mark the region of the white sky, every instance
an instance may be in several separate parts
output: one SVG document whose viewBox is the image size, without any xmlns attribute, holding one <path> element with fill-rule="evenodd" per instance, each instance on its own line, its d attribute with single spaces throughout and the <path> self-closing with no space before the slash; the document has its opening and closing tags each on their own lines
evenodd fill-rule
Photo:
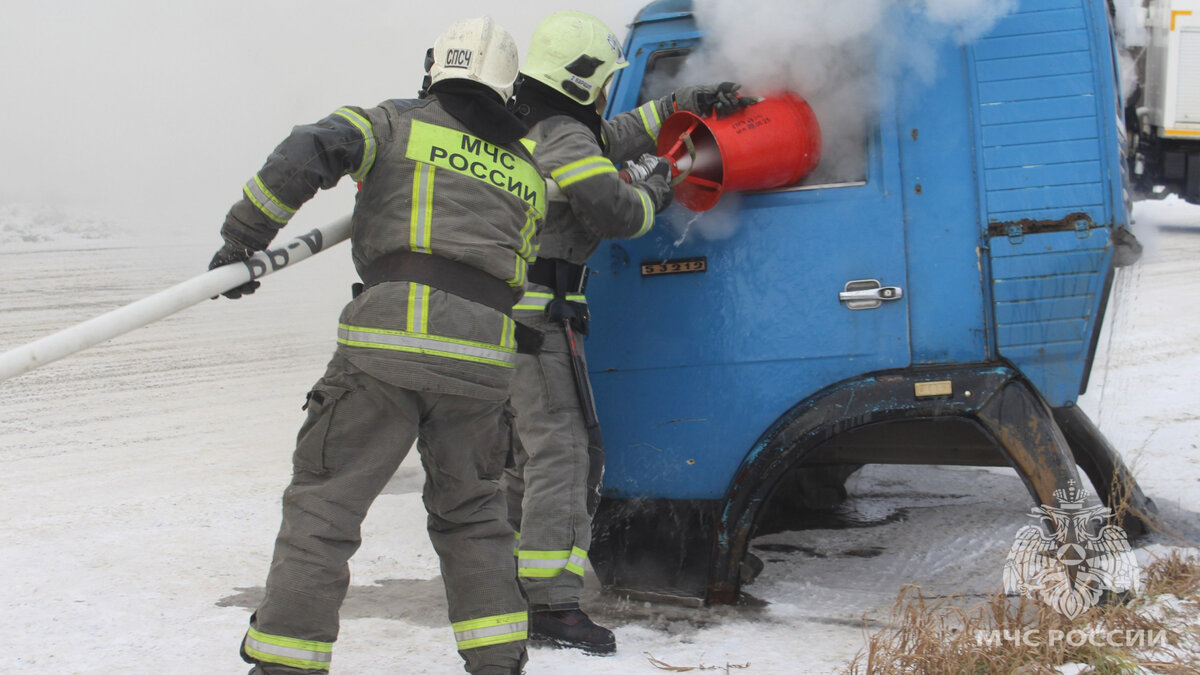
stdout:
<svg viewBox="0 0 1200 675">
<path fill-rule="evenodd" d="M 0 23 L 0 204 L 54 205 L 153 230 L 215 233 L 229 205 L 240 196 L 240 187 L 293 125 L 317 120 L 342 105 L 371 106 L 387 98 L 413 96 L 421 81 L 424 51 L 438 33 L 455 20 L 488 13 L 513 34 L 523 53 L 537 21 L 553 10 L 580 9 L 596 14 L 624 39 L 627 25 L 647 0 L 614 0 L 582 6 L 566 0 L 529 0 L 520 4 L 462 0 L 451 5 L 383 0 L 334 3 L 309 0 L 4 0 Z M 724 11 L 724 0 L 698 2 L 715 29 L 737 36 L 739 30 L 759 34 L 771 30 L 753 18 L 804 12 L 812 1 L 762 0 L 775 10 L 751 14 Z M 349 210 L 353 191 L 346 186 L 309 204 L 297 219 L 297 226 L 323 223 Z M 732 39 L 737 54 L 760 53 L 778 40 Z M 932 11 L 978 6 L 981 0 L 923 0 Z M 805 72 L 821 69 L 805 58 Z"/>
<path fill-rule="evenodd" d="M 315 121 L 343 105 L 371 106 L 385 99 L 414 97 L 422 77 L 424 52 L 439 32 L 456 20 L 488 13 L 514 36 L 523 55 L 535 25 L 548 13 L 562 9 L 584 9 L 604 20 L 621 38 L 644 0 L 613 0 L 586 8 L 558 0 L 505 3 L 465 0 L 450 4 L 371 0 L 339 3 L 304 0 L 189 0 L 4 0 L 0 30 L 0 203 L 53 205 L 106 217 L 123 224 L 181 231 L 211 230 L 213 240 L 229 205 L 239 197 L 241 187 L 293 125 Z M 344 185 L 336 196 L 313 200 L 298 218 L 323 223 L 350 209 L 352 194 Z"/>
</svg>

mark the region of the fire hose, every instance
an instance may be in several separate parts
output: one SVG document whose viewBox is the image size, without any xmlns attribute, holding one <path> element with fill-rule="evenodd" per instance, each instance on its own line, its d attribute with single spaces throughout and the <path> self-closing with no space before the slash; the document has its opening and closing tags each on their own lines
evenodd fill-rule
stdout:
<svg viewBox="0 0 1200 675">
<path fill-rule="evenodd" d="M 216 268 L 117 309 L 25 345 L 0 354 L 0 382 L 19 375 L 161 319 L 241 285 L 302 261 L 347 239 L 351 228 L 350 216 L 345 216 L 335 221 L 260 252 L 245 261 Z"/>
</svg>

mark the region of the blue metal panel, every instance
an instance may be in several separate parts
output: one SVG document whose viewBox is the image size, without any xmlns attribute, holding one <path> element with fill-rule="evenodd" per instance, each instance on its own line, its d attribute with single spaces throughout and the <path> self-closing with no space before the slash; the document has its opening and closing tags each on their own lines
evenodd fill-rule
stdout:
<svg viewBox="0 0 1200 675">
<path fill-rule="evenodd" d="M 1016 241 L 1003 237 L 994 237 L 990 240 L 993 295 L 996 302 L 997 347 L 1000 354 L 1014 363 L 1053 406 L 1060 406 L 1075 401 L 1085 372 L 1092 336 L 1111 256 L 1108 228 L 1097 228 L 1082 232 L 1060 232 L 1026 235 Z"/>
<path fill-rule="evenodd" d="M 989 190 L 987 204 L 991 220 L 1003 221 L 1014 220 L 1011 214 L 1019 214 L 1030 209 L 1033 204 L 1039 209 L 1063 208 L 1069 211 L 1082 210 L 1086 207 L 1104 204 L 1104 188 L 1098 181 L 1087 184 L 1050 187 L 1040 187 L 1017 190 Z"/>
<path fill-rule="evenodd" d="M 1042 99 L 1031 101 L 1017 101 L 987 104 L 980 107 L 980 122 L 985 125 L 991 125 L 1084 117 L 1095 112 L 1095 100 L 1089 95 Z"/>
<path fill-rule="evenodd" d="M 977 66 L 980 82 L 986 82 L 1013 79 L 1014 68 L 1025 78 L 1056 76 L 1090 72 L 1092 65 L 1091 56 L 1086 51 L 1022 57 L 1012 57 L 989 61 L 980 61 Z"/>
<path fill-rule="evenodd" d="M 989 33 L 988 38 L 1044 34 L 1052 34 L 1065 31 L 1087 28 L 1087 22 L 1081 4 L 1081 0 L 1070 0 L 1060 3 L 1062 9 L 1049 9 L 1042 11 L 1042 3 L 1025 2 L 1020 10 L 1001 19 Z"/>
<path fill-rule="evenodd" d="M 647 22 L 664 20 L 690 13 L 692 6 L 691 0 L 658 0 L 647 5 L 638 13 L 634 20 L 634 24 L 643 24 Z"/>
<path fill-rule="evenodd" d="M 1029 298 L 1037 298 L 1042 291 L 1043 280 L 1040 276 L 1025 278 L 1011 277 L 1002 279 L 993 286 L 993 296 L 998 308 L 1007 303 L 1028 301 Z M 1094 272 L 1090 271 L 1073 274 L 1069 272 L 1063 271 L 1056 275 L 1056 283 L 1060 294 L 1065 297 L 1074 297 L 1091 294 L 1094 283 Z"/>
<path fill-rule="evenodd" d="M 1029 278 L 1044 278 L 1049 274 L 1058 277 L 1078 274 L 1102 272 L 1106 253 L 1102 246 L 1107 241 L 1102 237 L 1093 237 L 1089 230 L 1082 239 L 1075 233 L 1054 233 L 1027 237 L 1018 243 L 1003 239 L 993 238 L 992 243 L 992 268 L 994 283 L 998 286 L 1008 281 Z M 1056 288 L 1054 296 L 1062 295 L 1062 288 Z"/>
<path fill-rule="evenodd" d="M 1015 124 L 983 125 L 983 141 L 985 146 L 993 146 L 1016 145 L 1086 139 L 1097 139 L 1098 129 L 1094 106 L 1087 116 L 1062 120 L 1034 121 Z M 1067 157 L 1062 159 L 1069 161 L 1074 158 Z"/>
<path fill-rule="evenodd" d="M 917 364 L 956 363 L 986 360 L 989 355 L 986 305 L 979 253 L 981 238 L 980 208 L 974 186 L 975 166 L 972 103 L 960 46 L 945 43 L 937 55 L 939 66 L 936 79 L 920 90 L 920 96 L 911 97 L 912 105 L 903 108 L 898 119 L 901 154 L 900 160 L 907 229 L 908 296 L 912 361 Z"/>
<path fill-rule="evenodd" d="M 1025 1 L 1019 11 L 1002 20 L 995 30 L 971 49 L 981 104 L 981 170 L 985 222 L 1025 232 L 1022 237 L 993 237 L 989 242 L 997 352 L 1012 361 L 1055 406 L 1074 401 L 1085 374 L 1109 260 L 1108 227 L 1112 225 L 1111 120 L 1105 113 L 1110 90 L 1104 87 L 1112 68 L 1106 51 L 1107 23 L 1095 24 L 1096 15 L 1106 22 L 1107 9 L 1103 0 Z M 1046 229 L 1070 229 L 1074 213 L 1085 213 L 1099 228 L 1084 233 L 1064 232 L 1032 233 Z M 1039 39 L 1051 48 L 1035 47 Z"/>
<path fill-rule="evenodd" d="M 1045 11 L 1072 8 L 1077 8 L 1080 4 L 1080 0 L 1021 0 L 1019 11 Z"/>
<path fill-rule="evenodd" d="M 1064 294 L 1058 297 L 1047 299 L 1022 300 L 995 303 L 997 324 L 1012 325 L 1035 322 L 1044 320 L 1085 319 L 1091 307 L 1091 296 L 1086 293 L 1079 295 Z M 1090 284 L 1085 291 L 1091 291 Z"/>
<path fill-rule="evenodd" d="M 593 372 L 592 381 L 606 446 L 605 495 L 623 497 L 647 495 L 675 499 L 716 499 L 725 496 L 730 479 L 762 432 L 804 396 L 813 381 L 837 382 L 862 372 L 856 360 L 841 358 L 749 364 L 737 364 L 689 369 L 674 368 L 615 372 Z M 653 419 L 647 422 L 637 412 L 653 411 Z M 778 395 L 790 391 L 791 397 Z"/>
<path fill-rule="evenodd" d="M 1045 345 L 1057 343 L 1074 343 L 1077 350 L 1079 344 L 1084 343 L 1086 324 L 1086 320 L 1051 320 L 1047 318 L 1038 318 L 1034 322 L 1011 324 L 1005 324 L 998 321 L 997 334 L 997 341 L 1006 351 L 1009 347 L 1018 346 Z"/>
<path fill-rule="evenodd" d="M 1038 208 L 1024 208 L 1019 210 L 1003 212 L 992 212 L 991 217 L 1000 224 L 1009 223 L 1018 220 L 1045 221 L 1053 221 L 1064 220 L 1077 214 L 1082 214 L 1096 222 L 1102 222 L 1107 212 L 1104 204 L 1087 205 L 1073 204 L 1069 206 Z"/>
<path fill-rule="evenodd" d="M 1092 74 L 1078 74 L 1051 76 L 1034 79 L 1023 79 L 996 81 L 979 84 L 980 101 L 984 103 L 1031 100 L 1044 100 L 1059 97 L 1075 95 L 1095 95 L 1095 83 Z"/>
<path fill-rule="evenodd" d="M 988 170 L 985 175 L 985 185 L 990 190 L 1003 190 L 1038 186 L 1069 185 L 1095 181 L 1102 167 L 1099 161 L 1086 161 L 1055 164 L 1040 166 L 1004 168 Z"/>
<path fill-rule="evenodd" d="M 1019 167 L 1053 164 L 1065 161 L 1075 161 L 1098 160 L 1102 157 L 1101 149 L 1094 139 L 1054 142 L 1026 145 L 992 147 L 983 149 L 982 154 L 986 168 Z"/>
<path fill-rule="evenodd" d="M 1077 29 L 1047 34 L 1023 35 L 1011 37 L 990 37 L 977 43 L 974 47 L 977 60 L 982 61 L 999 58 L 1019 57 L 1066 52 L 1087 51 L 1089 43 L 1089 35 L 1084 29 Z"/>
</svg>

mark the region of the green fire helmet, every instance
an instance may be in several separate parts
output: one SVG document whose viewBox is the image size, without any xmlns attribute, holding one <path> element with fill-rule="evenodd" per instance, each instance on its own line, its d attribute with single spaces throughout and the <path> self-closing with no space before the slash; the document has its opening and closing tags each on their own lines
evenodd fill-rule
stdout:
<svg viewBox="0 0 1200 675">
<path fill-rule="evenodd" d="M 540 23 L 533 34 L 525 64 L 521 71 L 526 76 L 539 81 L 583 104 L 593 104 L 614 72 L 628 65 L 616 35 L 600 20 L 583 12 L 567 10 L 553 13 Z"/>
</svg>

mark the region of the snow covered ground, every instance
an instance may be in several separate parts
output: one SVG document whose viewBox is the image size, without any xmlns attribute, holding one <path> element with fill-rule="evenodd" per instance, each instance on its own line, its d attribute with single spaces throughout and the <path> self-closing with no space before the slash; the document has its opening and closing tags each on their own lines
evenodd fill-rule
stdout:
<svg viewBox="0 0 1200 675">
<path fill-rule="evenodd" d="M 333 347 L 333 326 L 353 276 L 344 246 L 266 280 L 260 293 L 246 300 L 209 302 L 31 373 L 0 383 L 0 608 L 0 669 L 7 673 L 241 673 L 247 670 L 235 653 L 249 614 L 261 595 L 304 393 L 321 372 Z M 596 617 L 616 629 L 620 652 L 607 659 L 533 648 L 528 673 L 655 673 L 650 656 L 675 666 L 741 666 L 737 673 L 826 673 L 842 667 L 864 644 L 863 626 L 879 626 L 902 584 L 919 583 L 930 593 L 984 594 L 1000 588 L 1003 557 L 1032 504 L 1016 475 L 1003 469 L 880 467 L 865 468 L 848 483 L 858 527 L 781 532 L 754 541 L 766 569 L 748 590 L 762 606 L 696 610 L 615 599 L 591 588 L 586 603 Z M 1119 273 L 1084 407 L 1128 461 L 1167 522 L 1193 543 L 1200 542 L 1200 349 L 1200 208 L 1171 199 L 1136 205 L 1136 231 L 1148 250 L 1142 262 Z M 147 243 L 69 215 L 0 206 L 0 351 L 10 349 L 149 294 L 203 270 L 216 244 L 215 229 L 204 239 L 170 235 Z M 365 544 L 352 562 L 353 580 L 335 656 L 335 673 L 461 673 L 447 624 L 437 560 L 425 536 L 419 463 L 407 461 L 365 521 Z"/>
</svg>

